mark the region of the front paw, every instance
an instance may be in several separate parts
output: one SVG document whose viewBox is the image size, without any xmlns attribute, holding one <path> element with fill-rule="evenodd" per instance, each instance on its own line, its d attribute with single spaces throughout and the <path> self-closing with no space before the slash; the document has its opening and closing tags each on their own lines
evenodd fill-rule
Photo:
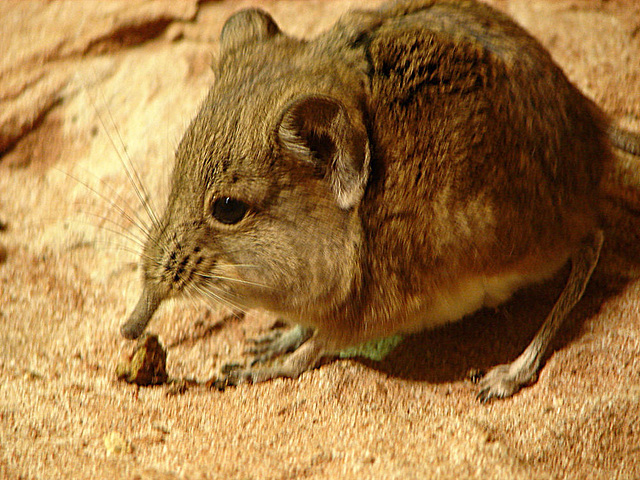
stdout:
<svg viewBox="0 0 640 480">
<path fill-rule="evenodd" d="M 222 376 L 212 381 L 210 386 L 223 390 L 228 387 L 246 384 L 252 384 L 264 382 L 275 378 L 284 377 L 292 377 L 290 372 L 286 367 L 281 366 L 265 368 L 243 367 L 238 364 L 229 364 L 224 366 L 221 372 Z"/>
<path fill-rule="evenodd" d="M 246 350 L 246 352 L 255 355 L 252 365 L 265 362 L 296 350 L 313 335 L 313 330 L 298 325 L 284 332 L 279 331 L 273 332 L 257 339 L 252 340 L 253 346 Z"/>
<path fill-rule="evenodd" d="M 244 353 L 262 356 L 270 355 L 273 356 L 277 356 L 282 350 L 279 345 L 283 336 L 283 331 L 277 330 L 255 338 L 247 339 L 251 346 L 245 349 Z"/>
<path fill-rule="evenodd" d="M 222 369 L 222 377 L 211 382 L 212 386 L 220 388 L 248 383 L 258 383 L 277 378 L 296 378 L 306 371 L 317 366 L 325 350 L 326 342 L 323 338 L 313 335 L 313 331 L 299 327 L 294 330 L 297 343 L 302 338 L 309 338 L 300 345 L 280 364 L 267 367 L 255 367 L 255 361 L 249 369 L 238 364 L 227 364 Z"/>
<path fill-rule="evenodd" d="M 244 384 L 249 384 L 256 383 L 254 377 L 254 371 L 250 368 L 237 368 L 239 369 L 234 369 L 227 372 L 222 379 L 226 387 L 227 386 L 236 386 Z"/>
<path fill-rule="evenodd" d="M 251 373 L 252 369 L 246 369 L 242 364 L 235 362 L 223 365 L 221 369 L 221 375 L 210 379 L 207 384 L 210 388 L 214 388 L 223 392 L 228 387 L 236 386 L 248 383 L 253 383 L 253 379 Z"/>
</svg>

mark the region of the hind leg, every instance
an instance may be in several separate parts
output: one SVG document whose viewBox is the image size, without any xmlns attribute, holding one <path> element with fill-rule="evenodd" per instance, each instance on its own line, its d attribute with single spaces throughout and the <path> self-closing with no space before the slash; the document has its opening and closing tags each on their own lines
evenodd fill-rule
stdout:
<svg viewBox="0 0 640 480">
<path fill-rule="evenodd" d="M 561 325 L 568 314 L 582 296 L 593 271 L 597 263 L 603 241 L 603 232 L 598 230 L 585 240 L 581 246 L 571 257 L 571 273 L 564 289 L 544 323 L 532 341 L 521 355 L 515 360 L 509 364 L 499 365 L 493 368 L 482 378 L 478 395 L 480 401 L 485 402 L 493 398 L 503 398 L 511 396 L 523 387 L 534 381 L 541 366 L 543 358 Z"/>
</svg>

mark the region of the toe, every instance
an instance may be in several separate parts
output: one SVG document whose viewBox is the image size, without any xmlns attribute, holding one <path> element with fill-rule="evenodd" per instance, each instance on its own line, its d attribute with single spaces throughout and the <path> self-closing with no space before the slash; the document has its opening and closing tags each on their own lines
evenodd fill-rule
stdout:
<svg viewBox="0 0 640 480">
<path fill-rule="evenodd" d="M 505 398 L 511 396 L 519 390 L 524 385 L 518 381 L 517 375 L 510 371 L 509 365 L 498 365 L 489 371 L 479 382 L 479 391 L 476 398 L 481 402 L 486 403 L 492 399 L 496 399 Z"/>
</svg>

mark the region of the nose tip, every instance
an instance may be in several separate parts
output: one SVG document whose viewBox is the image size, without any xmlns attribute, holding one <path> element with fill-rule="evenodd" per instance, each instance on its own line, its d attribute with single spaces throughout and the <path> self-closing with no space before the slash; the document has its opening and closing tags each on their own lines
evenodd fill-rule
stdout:
<svg viewBox="0 0 640 480">
<path fill-rule="evenodd" d="M 121 325 L 120 330 L 121 335 L 125 338 L 131 340 L 137 339 L 144 331 L 146 327 L 146 323 L 142 324 L 129 318 L 126 322 Z"/>
<path fill-rule="evenodd" d="M 137 339 L 144 331 L 161 302 L 162 298 L 155 292 L 151 291 L 146 285 L 136 306 L 126 322 L 121 325 L 120 332 L 123 337 L 129 339 Z"/>
</svg>

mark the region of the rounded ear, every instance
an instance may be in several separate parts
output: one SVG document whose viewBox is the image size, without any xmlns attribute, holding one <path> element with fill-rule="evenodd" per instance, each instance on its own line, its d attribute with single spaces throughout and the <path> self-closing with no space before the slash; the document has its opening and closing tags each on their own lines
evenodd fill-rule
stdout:
<svg viewBox="0 0 640 480">
<path fill-rule="evenodd" d="M 370 152 L 367 132 L 362 119 L 362 113 L 356 109 L 349 110 L 340 102 L 328 96 L 312 95 L 300 98 L 285 107 L 277 132 L 279 142 L 283 149 L 291 155 L 303 161 L 310 162 L 319 168 L 329 182 L 338 204 L 341 208 L 348 209 L 353 207 L 362 199 L 368 179 L 370 163 Z"/>
<path fill-rule="evenodd" d="M 220 39 L 222 52 L 229 51 L 247 43 L 260 41 L 274 36 L 282 32 L 269 14 L 262 10 L 253 8 L 242 10 L 231 16 L 225 23 L 222 30 Z"/>
</svg>

